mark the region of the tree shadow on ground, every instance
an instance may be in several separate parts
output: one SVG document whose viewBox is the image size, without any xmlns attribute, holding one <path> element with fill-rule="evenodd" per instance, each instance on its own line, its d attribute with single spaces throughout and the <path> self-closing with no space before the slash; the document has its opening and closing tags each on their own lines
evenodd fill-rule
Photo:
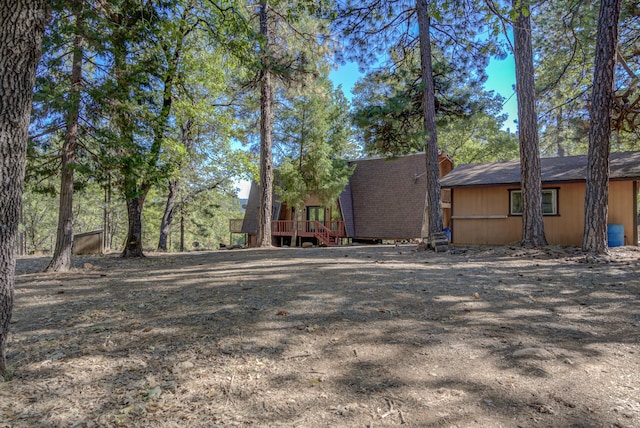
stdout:
<svg viewBox="0 0 640 428">
<path fill-rule="evenodd" d="M 218 424 L 288 424 L 292 426 L 351 426 L 370 422 L 382 425 L 406 422 L 413 426 L 490 424 L 592 426 L 640 422 L 631 412 L 637 404 L 624 389 L 639 377 L 621 369 L 605 377 L 601 371 L 626 362 L 638 371 L 639 322 L 637 260 L 595 266 L 549 257 L 511 257 L 508 253 L 447 255 L 411 252 L 407 247 L 354 247 L 350 248 L 229 251 L 154 256 L 139 260 L 125 260 L 112 257 L 76 259 L 77 271 L 67 274 L 36 274 L 37 262 L 18 267 L 17 297 L 9 349 L 9 364 L 15 378 L 4 385 L 8 395 L 14 393 L 22 413 L 0 406 L 0 415 L 31 426 L 104 425 L 189 422 L 191 426 Z M 622 376 L 629 376 L 604 398 L 601 389 Z M 515 353 L 525 348 L 547 353 L 516 358 Z M 73 411 L 59 407 L 64 400 L 73 404 Z"/>
</svg>

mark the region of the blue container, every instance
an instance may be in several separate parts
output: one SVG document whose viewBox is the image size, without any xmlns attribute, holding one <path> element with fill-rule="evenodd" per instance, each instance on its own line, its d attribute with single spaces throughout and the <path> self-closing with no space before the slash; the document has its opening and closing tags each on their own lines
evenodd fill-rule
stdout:
<svg viewBox="0 0 640 428">
<path fill-rule="evenodd" d="M 624 225 L 620 224 L 608 224 L 607 229 L 608 247 L 615 247 L 624 246 Z"/>
<path fill-rule="evenodd" d="M 452 238 L 452 232 L 450 228 L 444 228 L 443 231 L 446 235 L 448 241 L 451 242 Z"/>
</svg>

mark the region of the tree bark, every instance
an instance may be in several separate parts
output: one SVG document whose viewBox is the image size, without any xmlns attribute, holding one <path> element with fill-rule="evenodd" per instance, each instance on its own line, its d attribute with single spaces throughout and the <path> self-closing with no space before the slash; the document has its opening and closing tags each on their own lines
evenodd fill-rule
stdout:
<svg viewBox="0 0 640 428">
<path fill-rule="evenodd" d="M 62 158 L 60 194 L 57 233 L 54 253 L 46 271 L 68 271 L 71 267 L 71 258 L 73 239 L 73 211 L 74 171 L 79 125 L 79 114 L 81 102 L 80 90 L 82 82 L 83 48 L 83 33 L 82 0 L 76 0 L 73 5 L 76 22 L 76 34 L 74 38 L 69 100 L 66 124 L 66 132 L 61 154 Z"/>
<path fill-rule="evenodd" d="M 0 376 L 6 375 L 6 347 L 13 304 L 15 277 L 15 248 L 22 203 L 28 131 L 36 69 L 41 54 L 43 34 L 49 13 L 49 2 L 44 0 L 14 0 L 0 3 Z"/>
<path fill-rule="evenodd" d="M 178 190 L 179 182 L 178 180 L 169 180 L 169 192 L 165 209 L 162 219 L 160 229 L 160 234 L 158 247 L 158 251 L 165 252 L 167 251 L 167 241 L 175 211 L 175 202 Z"/>
<path fill-rule="evenodd" d="M 148 163 L 137 163 L 133 165 L 134 161 L 125 161 L 118 165 L 122 178 L 120 184 L 127 208 L 127 215 L 128 225 L 122 257 L 144 257 L 142 246 L 142 210 L 145 197 L 148 190 L 140 182 L 139 176 L 145 173 L 138 170 L 148 168 Z M 130 86 L 126 72 L 127 68 L 126 59 L 128 51 L 126 32 L 116 34 L 113 40 L 114 64 L 114 69 L 117 86 L 114 92 L 121 100 L 127 100 Z M 134 146 L 134 135 L 132 119 L 124 109 L 116 109 L 113 113 L 115 125 L 121 134 L 121 139 L 129 145 Z M 118 154 L 123 157 L 133 160 L 125 147 L 119 147 Z M 112 17 L 124 30 L 125 26 L 120 21 L 122 17 Z M 154 135 L 154 146 L 157 140 Z"/>
<path fill-rule="evenodd" d="M 436 126 L 435 89 L 434 87 L 431 52 L 430 25 L 430 17 L 427 9 L 428 5 L 427 0 L 417 0 L 417 8 L 420 43 L 421 65 L 421 75 L 424 88 L 423 103 L 424 126 L 426 137 L 425 142 L 427 191 L 426 198 L 428 229 L 429 236 L 443 231 L 443 220 L 438 158 L 438 148 Z"/>
<path fill-rule="evenodd" d="M 179 251 L 184 253 L 185 249 L 185 215 L 184 200 L 182 200 L 180 206 L 180 236 Z"/>
<path fill-rule="evenodd" d="M 531 35 L 530 6 L 528 0 L 511 0 L 518 18 L 513 22 L 514 40 L 514 55 L 516 67 L 516 89 L 518 109 L 518 119 L 520 150 L 521 180 L 523 209 L 522 220 L 522 245 L 538 247 L 547 245 L 544 228 L 542 205 L 542 188 L 539 143 L 535 97 L 533 54 Z"/>
<path fill-rule="evenodd" d="M 148 188 L 139 195 L 133 197 L 127 198 L 128 229 L 127 237 L 122 255 L 124 258 L 135 257 L 144 257 L 142 243 L 142 211 Z"/>
<path fill-rule="evenodd" d="M 268 18 L 268 0 L 260 0 L 260 31 L 265 40 L 262 55 L 261 90 L 260 101 L 261 107 L 260 130 L 260 203 L 259 208 L 257 246 L 262 247 L 270 247 L 272 243 L 271 226 L 273 203 L 272 197 L 273 191 L 272 129 L 272 107 L 273 91 L 271 77 L 269 52 L 271 40 Z"/>
<path fill-rule="evenodd" d="M 111 249 L 111 239 L 112 235 L 111 230 L 112 229 L 111 222 L 112 215 L 111 210 L 111 175 L 110 171 L 107 171 L 107 183 L 105 187 L 103 214 L 103 247 L 106 251 Z"/>
<path fill-rule="evenodd" d="M 585 207 L 585 220 L 582 247 L 583 251 L 598 254 L 606 254 L 608 250 L 607 240 L 609 169 L 611 126 L 611 112 L 614 92 L 613 88 L 619 20 L 622 0 L 602 0 L 599 13 L 593 83 L 591 99 L 588 158 L 586 182 Z"/>
</svg>

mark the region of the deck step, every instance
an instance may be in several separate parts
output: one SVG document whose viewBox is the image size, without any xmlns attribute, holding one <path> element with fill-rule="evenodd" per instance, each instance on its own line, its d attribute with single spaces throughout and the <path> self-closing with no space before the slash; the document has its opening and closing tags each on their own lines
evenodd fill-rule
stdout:
<svg viewBox="0 0 640 428">
<path fill-rule="evenodd" d="M 445 252 L 449 250 L 449 241 L 446 233 L 443 232 L 431 234 L 428 238 L 424 238 L 425 242 L 429 248 L 431 248 L 436 252 Z"/>
</svg>

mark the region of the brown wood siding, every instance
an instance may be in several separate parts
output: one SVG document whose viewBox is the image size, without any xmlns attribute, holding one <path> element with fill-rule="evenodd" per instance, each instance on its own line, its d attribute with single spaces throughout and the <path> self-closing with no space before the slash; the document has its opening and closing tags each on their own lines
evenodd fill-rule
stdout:
<svg viewBox="0 0 640 428">
<path fill-rule="evenodd" d="M 453 190 L 453 211 L 452 215 L 453 239 L 454 244 L 471 245 L 500 245 L 518 241 L 521 237 L 521 217 L 508 217 L 509 207 L 509 196 L 508 191 L 511 187 L 502 186 L 500 187 L 466 188 L 457 188 Z M 458 218 L 461 217 L 488 217 L 495 216 L 502 218 Z"/>
<path fill-rule="evenodd" d="M 440 177 L 443 177 L 453 170 L 453 164 L 452 160 L 448 157 L 440 153 L 439 158 L 439 171 Z"/>
<path fill-rule="evenodd" d="M 625 245 L 635 245 L 634 226 L 635 222 L 633 217 L 635 200 L 632 181 L 615 181 L 610 183 L 609 194 L 609 203 L 608 224 L 623 224 L 625 237 Z"/>
<path fill-rule="evenodd" d="M 565 184 L 552 186 L 543 186 L 543 188 L 558 188 L 558 216 L 544 216 L 545 228 L 545 233 L 549 244 L 554 245 L 565 245 L 580 246 L 582 241 L 582 237 L 584 226 L 584 207 L 585 187 L 585 183 L 569 183 Z"/>
<path fill-rule="evenodd" d="M 513 186 L 498 186 L 479 188 L 456 188 L 453 192 L 453 243 L 461 245 L 501 245 L 517 243 L 521 240 L 522 225 L 520 216 L 509 216 L 509 189 L 517 189 Z M 558 188 L 558 216 L 544 216 L 546 238 L 550 244 L 581 246 L 584 225 L 584 207 L 585 183 L 567 183 L 556 185 L 544 185 L 543 188 Z M 633 181 L 611 181 L 609 191 L 609 223 L 623 224 L 625 232 L 625 243 L 631 246 L 634 242 L 633 231 L 634 227 L 633 214 Z M 484 218 L 467 218 L 469 217 L 486 217 Z"/>
</svg>

